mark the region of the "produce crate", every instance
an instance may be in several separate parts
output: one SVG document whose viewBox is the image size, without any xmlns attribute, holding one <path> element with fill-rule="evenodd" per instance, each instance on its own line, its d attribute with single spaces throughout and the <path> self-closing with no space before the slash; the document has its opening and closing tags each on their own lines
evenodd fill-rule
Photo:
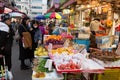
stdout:
<svg viewBox="0 0 120 80">
<path fill-rule="evenodd" d="M 87 39 L 83 40 L 79 39 L 75 39 L 72 41 L 78 44 L 84 44 L 86 47 L 87 51 L 89 51 L 90 42 L 91 41 Z"/>
<path fill-rule="evenodd" d="M 102 74 L 99 74 L 98 76 L 98 80 L 120 80 L 120 69 L 109 69 L 105 70 L 106 71 Z"/>
<path fill-rule="evenodd" d="M 96 36 L 96 43 L 103 44 L 107 43 L 110 39 L 110 36 Z"/>
</svg>

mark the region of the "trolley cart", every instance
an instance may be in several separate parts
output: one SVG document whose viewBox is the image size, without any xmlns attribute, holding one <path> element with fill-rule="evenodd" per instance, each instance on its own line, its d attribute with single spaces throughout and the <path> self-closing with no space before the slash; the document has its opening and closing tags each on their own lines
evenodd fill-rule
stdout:
<svg viewBox="0 0 120 80">
<path fill-rule="evenodd" d="M 13 77 L 11 72 L 8 71 L 8 67 L 6 65 L 5 61 L 5 57 L 3 55 L 3 66 L 1 65 L 0 69 L 1 67 L 1 71 L 0 72 L 1 72 L 0 76 L 0 80 L 12 80 Z"/>
</svg>

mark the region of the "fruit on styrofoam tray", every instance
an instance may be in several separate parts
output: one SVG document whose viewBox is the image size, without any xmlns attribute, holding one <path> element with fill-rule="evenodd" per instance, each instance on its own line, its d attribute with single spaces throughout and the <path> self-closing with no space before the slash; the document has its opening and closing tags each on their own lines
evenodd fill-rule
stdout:
<svg viewBox="0 0 120 80">
<path fill-rule="evenodd" d="M 64 54 L 58 55 L 60 54 L 55 54 L 53 60 L 55 64 L 59 70 L 74 70 L 79 69 L 80 71 L 81 67 L 81 60 L 82 56 L 81 58 L 79 57 L 81 54 L 70 55 Z M 84 59 L 84 58 L 83 57 L 83 59 Z"/>
<path fill-rule="evenodd" d="M 48 51 L 46 51 L 46 49 L 41 46 L 37 48 L 36 49 L 34 53 L 36 56 L 48 56 Z"/>
<path fill-rule="evenodd" d="M 53 54 L 63 54 L 61 53 L 73 54 L 73 49 L 74 51 L 73 47 L 63 48 L 65 47 L 61 48 L 55 49 L 50 52 Z"/>
<path fill-rule="evenodd" d="M 64 64 L 65 63 L 58 65 L 60 66 L 57 66 L 59 70 L 71 70 L 76 69 L 80 69 L 82 67 L 78 64 L 73 62 L 73 60 L 70 60 L 68 63 Z"/>
<path fill-rule="evenodd" d="M 62 36 L 58 35 L 59 36 L 55 35 L 49 35 L 51 36 L 47 36 L 45 39 L 45 45 L 49 45 L 49 43 L 52 43 L 54 45 L 63 45 L 64 43 L 62 40 Z"/>
</svg>

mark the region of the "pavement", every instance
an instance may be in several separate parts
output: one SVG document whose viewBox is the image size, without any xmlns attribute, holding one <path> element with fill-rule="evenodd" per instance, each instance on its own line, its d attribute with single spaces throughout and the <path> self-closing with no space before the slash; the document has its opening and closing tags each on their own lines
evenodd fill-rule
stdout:
<svg viewBox="0 0 120 80">
<path fill-rule="evenodd" d="M 31 76 L 32 74 L 32 69 L 26 70 L 20 70 L 20 66 L 19 53 L 19 48 L 18 43 L 17 43 L 14 41 L 12 49 L 12 68 L 13 80 L 32 80 Z M 25 61 L 27 65 L 31 65 L 30 64 L 29 60 L 27 60 Z"/>
</svg>

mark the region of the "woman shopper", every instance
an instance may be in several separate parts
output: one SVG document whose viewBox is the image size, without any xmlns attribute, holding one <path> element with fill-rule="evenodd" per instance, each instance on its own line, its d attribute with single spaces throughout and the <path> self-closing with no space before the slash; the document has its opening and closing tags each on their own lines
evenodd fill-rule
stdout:
<svg viewBox="0 0 120 80">
<path fill-rule="evenodd" d="M 32 58 L 33 60 L 34 56 L 32 52 L 31 53 L 32 49 L 33 48 L 26 48 L 24 47 L 23 36 L 24 36 L 23 33 L 26 32 L 30 33 L 28 25 L 30 21 L 30 18 L 28 17 L 24 17 L 22 21 L 22 23 L 19 27 L 18 30 L 21 38 L 19 40 L 19 52 L 20 50 L 19 58 L 21 61 L 21 67 L 20 65 L 21 69 L 22 70 L 26 70 L 30 68 L 30 67 L 25 64 L 25 60 L 28 59 L 31 61 Z M 31 35 L 30 34 L 30 36 L 31 36 Z"/>
<path fill-rule="evenodd" d="M 31 24 L 33 25 L 31 25 L 32 29 L 31 34 L 32 35 L 33 47 L 33 54 L 35 50 L 38 46 L 39 45 L 40 45 L 42 41 L 42 33 L 39 29 L 39 22 L 35 20 L 33 20 Z"/>
<path fill-rule="evenodd" d="M 42 36 L 42 40 L 41 44 L 43 44 L 44 34 L 45 34 L 45 30 L 43 22 L 40 22 L 40 24 L 39 28 L 41 32 Z"/>
<path fill-rule="evenodd" d="M 11 62 L 12 48 L 13 40 L 14 32 L 11 25 L 11 18 L 9 14 L 6 14 L 1 17 L 2 18 L 2 22 L 0 22 L 1 27 L 0 25 L 0 32 L 1 30 L 0 35 L 0 46 L 1 44 L 0 49 L 1 49 L 0 51 L 1 55 L 2 53 L 4 57 L 5 55 L 5 59 L 6 67 L 7 65 L 9 72 L 11 69 L 12 63 Z M 0 62 L 1 63 L 4 61 Z"/>
</svg>

